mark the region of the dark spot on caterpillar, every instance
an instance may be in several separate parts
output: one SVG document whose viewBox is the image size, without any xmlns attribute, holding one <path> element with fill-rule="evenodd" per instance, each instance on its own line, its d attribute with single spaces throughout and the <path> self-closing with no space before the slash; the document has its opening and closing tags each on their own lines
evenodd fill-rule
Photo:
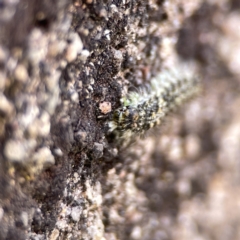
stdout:
<svg viewBox="0 0 240 240">
<path fill-rule="evenodd" d="M 111 120 L 108 124 L 108 131 L 112 138 L 114 135 L 114 140 L 121 143 L 123 142 L 129 142 L 132 136 L 142 134 L 154 126 L 159 125 L 168 113 L 184 103 L 187 100 L 191 98 L 199 92 L 200 88 L 199 81 L 193 66 L 191 65 L 178 65 L 172 70 L 164 70 L 151 81 L 149 86 L 148 86 L 140 92 L 132 92 L 127 96 L 123 97 L 121 100 L 122 105 L 120 108 L 116 109 L 112 116 Z"/>
</svg>

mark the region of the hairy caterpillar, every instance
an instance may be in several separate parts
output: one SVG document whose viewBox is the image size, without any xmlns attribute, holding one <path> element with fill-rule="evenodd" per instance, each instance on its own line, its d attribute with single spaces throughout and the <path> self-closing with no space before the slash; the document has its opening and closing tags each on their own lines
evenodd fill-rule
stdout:
<svg viewBox="0 0 240 240">
<path fill-rule="evenodd" d="M 173 70 L 164 70 L 151 81 L 149 85 L 137 92 L 132 92 L 121 99 L 122 106 L 114 111 L 108 126 L 109 131 L 116 141 L 123 140 L 127 141 L 134 135 L 142 134 L 147 130 L 155 126 L 160 124 L 167 114 L 172 111 L 199 92 L 200 88 L 199 80 L 195 73 L 194 68 L 190 65 L 179 65 Z"/>
</svg>

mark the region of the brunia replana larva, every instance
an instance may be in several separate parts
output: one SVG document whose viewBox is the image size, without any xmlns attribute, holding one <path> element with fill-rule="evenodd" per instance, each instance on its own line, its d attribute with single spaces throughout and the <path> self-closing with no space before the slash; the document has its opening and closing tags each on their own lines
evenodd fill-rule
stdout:
<svg viewBox="0 0 240 240">
<path fill-rule="evenodd" d="M 122 97 L 121 102 L 121 107 L 115 110 L 112 114 L 111 119 L 108 124 L 108 130 L 110 135 L 114 137 L 114 141 L 121 142 L 128 142 L 132 137 L 132 136 L 144 134 L 149 129 L 160 124 L 167 114 L 177 108 L 185 102 L 195 96 L 200 92 L 200 86 L 199 79 L 196 73 L 194 66 L 190 64 L 186 65 L 178 64 L 171 70 L 167 69 L 163 70 L 156 77 L 152 79 L 149 85 L 136 92 L 131 92 L 126 96 Z"/>
</svg>

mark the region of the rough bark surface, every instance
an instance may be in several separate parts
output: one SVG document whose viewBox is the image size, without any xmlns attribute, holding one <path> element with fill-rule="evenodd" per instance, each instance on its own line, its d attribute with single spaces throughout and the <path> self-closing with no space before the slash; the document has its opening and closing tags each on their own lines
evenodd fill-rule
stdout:
<svg viewBox="0 0 240 240">
<path fill-rule="evenodd" d="M 240 138 L 240 58 L 240 8 L 239 1 L 177 0 L 60 0 L 56 1 L 15 0 L 0 2 L 0 239 L 52 239 L 109 239 L 178 240 L 197 239 L 240 240 L 239 188 Z M 165 66 L 174 67 L 174 59 L 193 62 L 198 65 L 203 87 L 202 95 L 188 104 L 168 118 L 155 132 L 151 131 L 142 139 L 136 139 L 132 145 L 122 148 L 114 143 L 106 133 L 106 125 L 113 111 L 120 106 L 121 96 L 148 83 Z"/>
</svg>

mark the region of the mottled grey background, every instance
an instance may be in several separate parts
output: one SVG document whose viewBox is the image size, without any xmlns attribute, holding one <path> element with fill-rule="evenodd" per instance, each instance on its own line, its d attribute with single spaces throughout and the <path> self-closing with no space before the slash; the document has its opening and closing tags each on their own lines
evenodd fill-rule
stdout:
<svg viewBox="0 0 240 240">
<path fill-rule="evenodd" d="M 240 67 L 240 6 L 239 1 L 181 0 L 85 0 L 67 1 L 8 0 L 0 2 L 0 192 L 0 239 L 96 239 L 191 240 L 236 240 L 240 239 L 240 204 L 239 177 L 240 145 Z M 204 90 L 201 95 L 167 118 L 163 125 L 147 134 L 143 139 L 136 139 L 132 145 L 124 148 L 116 145 L 106 134 L 106 124 L 113 110 L 120 106 L 121 96 L 146 84 L 164 67 L 174 68 L 174 59 L 194 62 L 198 67 Z M 107 114 L 103 113 L 102 104 L 108 104 Z"/>
</svg>

